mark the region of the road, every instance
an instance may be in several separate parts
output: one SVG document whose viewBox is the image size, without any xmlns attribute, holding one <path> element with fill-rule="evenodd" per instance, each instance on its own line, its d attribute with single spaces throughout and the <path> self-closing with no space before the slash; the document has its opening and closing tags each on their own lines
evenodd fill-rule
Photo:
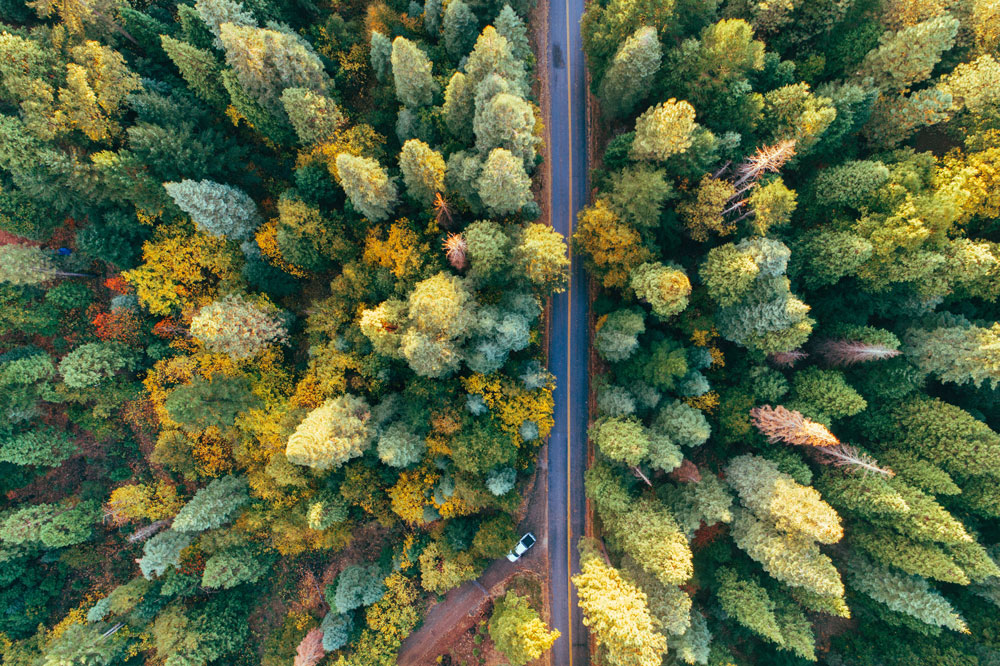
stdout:
<svg viewBox="0 0 1000 666">
<path fill-rule="evenodd" d="M 576 543 L 584 531 L 585 509 L 583 478 L 586 461 L 586 432 L 588 421 L 588 365 L 587 286 L 581 259 L 571 253 L 570 282 L 567 291 L 552 298 L 549 358 L 550 371 L 556 376 L 554 427 L 548 443 L 548 551 L 550 568 L 551 625 L 563 634 L 552 647 L 551 663 L 555 666 L 585 666 L 589 661 L 587 637 L 570 579 L 580 569 Z M 572 235 L 578 210 L 586 203 L 588 188 L 585 67 L 579 25 L 584 9 L 584 0 L 549 0 L 549 161 L 551 192 L 551 225 L 568 238 Z"/>
</svg>

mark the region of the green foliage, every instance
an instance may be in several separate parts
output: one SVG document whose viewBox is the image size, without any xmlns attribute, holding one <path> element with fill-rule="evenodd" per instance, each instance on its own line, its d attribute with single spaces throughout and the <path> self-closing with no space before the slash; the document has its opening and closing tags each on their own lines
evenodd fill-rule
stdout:
<svg viewBox="0 0 1000 666">
<path fill-rule="evenodd" d="M 352 458 L 359 456 L 366 450 L 376 437 L 370 421 L 372 409 L 363 398 L 349 394 L 328 400 L 312 411 L 301 421 L 287 441 L 286 454 L 290 462 L 322 470 L 340 466 Z"/>
<path fill-rule="evenodd" d="M 94 342 L 82 345 L 74 349 L 60 360 L 59 371 L 64 383 L 69 387 L 78 389 L 93 387 L 110 378 L 129 364 L 128 350 L 122 345 L 116 343 Z"/>
<path fill-rule="evenodd" d="M 191 217 L 200 229 L 211 235 L 227 237 L 237 241 L 241 241 L 251 237 L 262 220 L 252 199 L 244 192 L 236 188 L 207 180 L 197 181 L 185 180 L 180 182 L 164 183 L 164 187 L 177 206 Z"/>
<path fill-rule="evenodd" d="M 232 427 L 239 414 L 259 406 L 259 401 L 250 391 L 249 383 L 244 379 L 236 377 L 213 377 L 210 381 L 197 377 L 190 382 L 171 391 L 165 402 L 165 407 L 171 418 L 187 431 L 194 433 L 213 427 L 224 430 Z"/>
<path fill-rule="evenodd" d="M 377 161 L 366 157 L 358 157 L 345 152 L 336 156 L 336 164 L 341 186 L 354 208 L 359 212 L 374 221 L 383 220 L 390 215 L 397 202 L 397 188 L 394 178 L 390 177 Z"/>
<path fill-rule="evenodd" d="M 0 461 L 21 465 L 34 465 L 52 467 L 58 466 L 77 451 L 77 446 L 67 432 L 48 427 L 42 427 L 14 434 L 0 438 Z"/>
<path fill-rule="evenodd" d="M 432 64 L 425 54 L 416 44 L 402 37 L 397 37 L 393 40 L 390 59 L 397 98 L 405 105 L 409 107 L 429 106 L 437 89 L 431 73 Z"/>
<path fill-rule="evenodd" d="M 220 527 L 233 519 L 241 508 L 249 502 L 247 479 L 238 476 L 230 475 L 212 481 L 206 486 L 198 491 L 179 511 L 172 524 L 172 529 L 178 532 L 199 532 Z"/>
<path fill-rule="evenodd" d="M 361 565 L 355 564 L 347 567 L 338 575 L 335 585 L 327 586 L 327 600 L 332 609 L 341 614 L 345 614 L 361 606 L 369 606 L 379 601 L 385 593 L 384 577 L 376 565 Z"/>
<path fill-rule="evenodd" d="M 50 256 L 39 248 L 33 246 L 13 244 L 0 245 L 0 282 L 16 285 L 34 285 L 48 281 L 55 277 L 57 273 L 55 266 Z"/>
<path fill-rule="evenodd" d="M 203 344 L 209 351 L 228 354 L 236 360 L 255 356 L 275 342 L 283 342 L 287 337 L 287 329 L 279 314 L 272 308 L 259 306 L 240 296 L 229 295 L 202 308 L 192 317 L 190 333 Z"/>
<path fill-rule="evenodd" d="M 202 577 L 202 585 L 207 588 L 218 589 L 229 589 L 238 585 L 256 582 L 269 571 L 269 566 L 246 547 L 239 547 L 217 552 L 207 559 Z"/>
</svg>

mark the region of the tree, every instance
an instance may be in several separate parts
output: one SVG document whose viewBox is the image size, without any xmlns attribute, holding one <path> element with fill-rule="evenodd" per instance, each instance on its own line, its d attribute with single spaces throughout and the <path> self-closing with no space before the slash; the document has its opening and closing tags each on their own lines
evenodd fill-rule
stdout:
<svg viewBox="0 0 1000 666">
<path fill-rule="evenodd" d="M 474 95 L 475 91 L 464 73 L 456 71 L 450 78 L 445 90 L 443 109 L 445 123 L 452 136 L 465 142 L 471 142 L 473 134 L 474 109 Z M 449 3 L 449 7 L 454 4 Z"/>
<path fill-rule="evenodd" d="M 468 53 L 476 41 L 476 32 L 478 28 L 478 21 L 469 6 L 461 0 L 452 0 L 445 8 L 443 19 L 443 37 L 445 48 L 453 60 L 457 61 Z"/>
<path fill-rule="evenodd" d="M 234 71 L 241 86 L 250 95 L 269 113 L 280 115 L 283 111 L 281 96 L 285 88 L 302 88 L 324 95 L 333 86 L 318 56 L 304 39 L 291 31 L 266 29 L 224 22 L 219 28 L 219 38 L 225 50 L 227 62 Z"/>
<path fill-rule="evenodd" d="M 257 23 L 252 14 L 244 8 L 238 0 L 196 0 L 195 7 L 199 16 L 215 37 L 214 46 L 220 50 L 225 48 L 220 38 L 221 26 L 228 23 L 238 26 L 256 26 Z"/>
<path fill-rule="evenodd" d="M 228 93 L 220 81 L 221 67 L 215 56 L 209 51 L 197 47 L 184 41 L 175 39 L 167 35 L 160 35 L 161 47 L 177 68 L 190 89 L 202 99 L 217 107 L 224 107 L 228 101 Z"/>
<path fill-rule="evenodd" d="M 589 429 L 588 436 L 596 445 L 603 455 L 612 460 L 632 466 L 636 466 L 648 457 L 651 444 L 649 434 L 636 418 L 618 418 L 601 419 Z"/>
<path fill-rule="evenodd" d="M 698 125 L 694 122 L 695 110 L 686 100 L 680 102 L 672 98 L 665 102 L 649 107 L 636 121 L 635 138 L 632 143 L 631 158 L 639 160 L 663 161 L 674 155 L 686 152 L 693 144 L 693 135 Z"/>
<path fill-rule="evenodd" d="M 693 576 L 692 553 L 687 539 L 669 510 L 656 500 L 649 497 L 638 500 L 611 522 L 611 531 L 622 550 L 647 572 L 664 585 L 681 585 Z"/>
<path fill-rule="evenodd" d="M 379 434 L 377 442 L 377 450 L 381 461 L 387 465 L 400 468 L 409 466 L 420 461 L 427 448 L 425 438 L 415 433 L 411 427 L 404 423 L 398 422 L 388 426 Z"/>
<path fill-rule="evenodd" d="M 415 200 L 427 206 L 432 204 L 437 194 L 445 191 L 445 161 L 439 152 L 433 150 L 425 143 L 417 139 L 409 139 L 404 143 L 399 158 L 399 163 L 404 183 L 410 196 Z"/>
<path fill-rule="evenodd" d="M 499 77 L 509 86 L 507 92 L 525 97 L 528 93 L 525 68 L 525 63 L 514 56 L 511 44 L 492 26 L 487 26 L 476 40 L 473 50 L 469 55 L 465 70 L 472 87 L 478 97 L 481 84 L 492 75 Z"/>
<path fill-rule="evenodd" d="M 580 539 L 580 562 L 581 572 L 571 579 L 576 587 L 584 623 L 589 628 L 598 644 L 603 648 L 605 658 L 609 666 L 659 666 L 667 649 L 666 640 L 655 628 L 647 603 L 647 597 L 641 590 L 622 577 L 619 571 L 604 562 L 598 552 L 598 545 L 587 539 Z"/>
<path fill-rule="evenodd" d="M 539 293 L 546 294 L 562 292 L 568 280 L 569 260 L 566 253 L 565 239 L 548 225 L 533 223 L 524 226 L 515 237 L 513 252 L 513 263 L 517 268 L 518 274 L 523 276 Z"/>
<path fill-rule="evenodd" d="M 602 85 L 608 69 L 613 66 L 613 58 L 630 35 L 633 35 L 644 26 L 652 26 L 667 33 L 676 22 L 674 2 L 651 2 L 644 0 L 611 0 L 605 5 L 589 5 L 581 22 L 583 46 L 591 72 L 595 92 Z"/>
<path fill-rule="evenodd" d="M 1000 322 L 988 327 L 975 326 L 961 323 L 956 326 L 943 326 L 932 329 L 911 329 L 906 337 L 906 353 L 923 373 L 935 375 L 940 381 L 958 384 L 972 383 L 977 389 L 986 381 L 993 389 L 1000 385 L 1000 358 L 997 353 L 1000 348 Z"/>
<path fill-rule="evenodd" d="M 958 32 L 959 21 L 950 15 L 944 14 L 903 29 L 897 32 L 887 32 L 880 37 L 879 46 L 868 53 L 855 76 L 859 80 L 870 77 L 874 85 L 884 92 L 896 92 L 905 90 L 927 78 L 940 60 L 943 53 L 951 48 Z"/>
<path fill-rule="evenodd" d="M 665 176 L 665 171 L 646 164 L 637 164 L 628 166 L 611 174 L 607 202 L 619 217 L 630 225 L 641 228 L 654 228 L 659 226 L 661 213 L 665 202 L 674 195 L 674 189 Z"/>
<path fill-rule="evenodd" d="M 536 155 L 536 146 L 541 140 L 535 134 L 536 122 L 533 109 L 529 103 L 520 96 L 506 92 L 500 92 L 493 95 L 488 94 L 481 96 L 477 93 L 473 126 L 476 137 L 476 148 L 482 155 L 488 155 L 494 148 L 504 148 L 523 160 L 525 168 L 529 169 L 534 166 Z M 480 93 L 487 83 L 496 79 L 491 78 L 480 85 Z"/>
<path fill-rule="evenodd" d="M 690 281 L 682 269 L 675 264 L 666 265 L 657 262 L 640 264 L 630 275 L 630 286 L 638 298 L 650 305 L 654 314 L 664 319 L 677 314 L 686 309 L 691 291 Z"/>
<path fill-rule="evenodd" d="M 446 544 L 439 540 L 434 540 L 424 549 L 419 558 L 421 574 L 421 586 L 426 590 L 439 594 L 444 594 L 449 590 L 477 577 L 479 572 L 473 562 L 472 556 L 468 551 L 456 553 Z"/>
<path fill-rule="evenodd" d="M 524 21 L 509 4 L 505 4 L 492 22 L 498 33 L 506 39 L 510 45 L 513 54 L 516 59 L 526 62 L 533 60 L 533 55 L 529 41 L 527 27 Z"/>
<path fill-rule="evenodd" d="M 172 529 L 178 532 L 199 532 L 220 527 L 235 518 L 238 511 L 250 501 L 247 479 L 241 476 L 229 475 L 211 481 L 208 485 L 200 489 L 179 511 L 172 525 Z"/>
<path fill-rule="evenodd" d="M 112 377 L 130 364 L 127 347 L 119 343 L 105 342 L 92 342 L 75 348 L 60 360 L 59 371 L 67 387 L 80 389 L 93 387 Z"/>
<path fill-rule="evenodd" d="M 0 245 L 0 282 L 16 285 L 34 285 L 50 281 L 59 274 L 50 255 L 38 247 L 14 244 Z"/>
<path fill-rule="evenodd" d="M 497 648 L 508 660 L 512 666 L 525 666 L 528 662 L 538 658 L 551 647 L 560 634 L 557 630 L 549 631 L 537 612 L 528 605 L 528 599 L 509 590 L 504 598 L 495 602 L 488 626 L 490 636 Z"/>
<path fill-rule="evenodd" d="M 252 237 L 254 232 L 263 221 L 253 200 L 243 190 L 207 180 L 197 181 L 185 180 L 180 182 L 172 182 L 164 183 L 164 187 L 177 206 L 191 217 L 201 230 L 210 235 L 224 237 L 237 241 L 243 241 Z"/>
<path fill-rule="evenodd" d="M 350 637 L 354 627 L 353 615 L 349 613 L 345 614 L 336 612 L 332 610 L 323 618 L 320 628 L 322 631 L 322 647 L 324 650 L 331 651 L 339 649 L 346 645 Z"/>
<path fill-rule="evenodd" d="M 376 75 L 377 80 L 381 83 L 386 83 L 392 70 L 391 59 L 393 48 L 392 42 L 387 37 L 377 30 L 373 30 L 371 34 L 370 43 L 370 63 Z"/>
<path fill-rule="evenodd" d="M 638 29 L 621 44 L 610 63 L 607 71 L 601 81 L 599 94 L 604 114 L 610 118 L 624 117 L 629 115 L 638 103 L 648 95 L 660 65 L 662 54 L 661 46 L 655 28 L 648 26 L 643 26 Z"/>
<path fill-rule="evenodd" d="M 598 321 L 594 341 L 598 352 L 605 360 L 613 362 L 621 361 L 630 357 L 639 347 L 638 336 L 645 331 L 644 316 L 641 311 L 631 310 L 616 310 Z"/>
<path fill-rule="evenodd" d="M 721 606 L 728 615 L 756 634 L 782 646 L 784 642 L 780 626 L 774 612 L 775 606 L 766 589 L 753 579 L 740 579 L 734 570 L 722 567 L 716 574 L 719 584 L 717 595 Z"/>
<path fill-rule="evenodd" d="M 192 319 L 190 329 L 192 336 L 200 341 L 210 352 L 229 354 L 235 361 L 255 356 L 272 344 L 285 342 L 287 338 L 287 328 L 278 311 L 271 305 L 260 306 L 239 295 L 230 295 L 201 308 Z"/>
<path fill-rule="evenodd" d="M 187 431 L 193 433 L 198 433 L 212 427 L 225 431 L 232 427 L 239 414 L 260 406 L 259 399 L 251 392 L 249 383 L 245 378 L 237 377 L 214 376 L 210 381 L 197 376 L 189 383 L 176 388 L 171 391 L 164 404 L 169 417 Z"/>
<path fill-rule="evenodd" d="M 143 549 L 143 556 L 139 561 L 140 570 L 145 578 L 151 579 L 155 576 L 162 576 L 171 567 L 179 565 L 181 551 L 192 543 L 194 537 L 190 533 L 169 529 L 155 535 L 145 542 Z"/>
<path fill-rule="evenodd" d="M 340 183 L 352 205 L 362 214 L 374 221 L 381 221 L 390 215 L 397 202 L 397 189 L 394 178 L 391 178 L 376 160 L 352 155 L 348 153 L 341 153 L 336 157 L 336 162 Z"/>
<path fill-rule="evenodd" d="M 486 284 L 506 281 L 509 276 L 510 260 L 513 248 L 511 239 L 501 224 L 492 220 L 479 220 L 468 225 L 462 235 L 466 243 L 466 258 L 469 263 L 468 277 Z"/>
<path fill-rule="evenodd" d="M 326 470 L 343 465 L 347 461 L 362 454 L 376 437 L 371 423 L 371 409 L 363 398 L 348 393 L 337 398 L 329 399 L 308 414 L 288 440 L 286 448 L 286 454 L 290 462 L 311 467 L 318 470 Z"/>
<path fill-rule="evenodd" d="M 346 124 L 347 120 L 342 110 L 334 101 L 322 94 L 306 88 L 286 88 L 281 95 L 281 101 L 285 111 L 302 144 L 307 145 L 320 143 L 332 137 L 336 131 Z"/>
<path fill-rule="evenodd" d="M 297 648 L 296 656 L 292 666 L 314 666 L 320 662 L 325 654 L 324 642 L 325 638 L 325 632 L 322 627 L 310 630 L 300 642 Z M 331 631 L 331 636 L 336 632 Z"/>
<path fill-rule="evenodd" d="M 489 153 L 477 182 L 478 193 L 484 205 L 495 215 L 506 215 L 519 211 L 532 199 L 530 178 L 525 172 L 522 160 L 504 148 L 495 148 Z"/>
<path fill-rule="evenodd" d="M 584 255 L 586 268 L 593 274 L 600 279 L 605 287 L 624 287 L 627 283 L 630 273 L 641 264 L 652 259 L 652 254 L 642 243 L 641 235 L 630 225 L 622 222 L 606 200 L 598 199 L 593 205 L 583 208 L 578 215 L 578 223 L 573 238 L 574 248 Z"/>
<path fill-rule="evenodd" d="M 730 201 L 737 195 L 733 185 L 725 180 L 714 178 L 709 174 L 705 174 L 699 183 L 693 198 L 683 202 L 677 206 L 677 210 L 683 220 L 692 239 L 699 242 L 708 241 L 712 233 L 721 236 L 730 235 L 735 229 L 735 225 L 724 218 Z"/>
<path fill-rule="evenodd" d="M 92 527 L 98 517 L 96 502 L 81 502 L 74 506 L 63 504 L 26 504 L 5 515 L 0 524 L 0 541 L 12 546 L 24 544 L 41 546 L 45 548 L 60 548 L 81 543 L 89 539 L 92 533 Z"/>
<path fill-rule="evenodd" d="M 362 606 L 369 606 L 379 601 L 385 593 L 384 577 L 381 573 L 377 565 L 366 565 L 354 564 L 345 568 L 337 577 L 336 584 L 327 586 L 328 603 L 334 611 L 343 614 Z"/>
<path fill-rule="evenodd" d="M 426 55 L 417 45 L 403 37 L 397 37 L 393 40 L 390 59 L 397 98 L 408 107 L 418 107 L 432 104 L 434 94 L 438 90 L 431 73 L 432 65 Z"/>
<path fill-rule="evenodd" d="M 76 452 L 78 446 L 66 431 L 45 426 L 30 430 L 0 437 L 0 461 L 21 465 L 31 465 L 57 467 Z"/>
<path fill-rule="evenodd" d="M 797 206 L 797 193 L 786 186 L 780 177 L 772 180 L 762 186 L 758 185 L 753 190 L 748 200 L 752 217 L 749 223 L 754 232 L 760 235 L 765 235 L 773 228 L 781 228 L 787 225 Z"/>
<path fill-rule="evenodd" d="M 212 589 L 229 589 L 241 584 L 258 582 L 270 569 L 268 564 L 254 554 L 249 547 L 236 547 L 217 552 L 206 560 L 201 582 L 204 587 Z"/>
<path fill-rule="evenodd" d="M 424 0 L 423 16 L 424 28 L 428 35 L 432 37 L 437 37 L 440 33 L 441 29 L 442 11 L 442 4 L 441 0 Z"/>
</svg>

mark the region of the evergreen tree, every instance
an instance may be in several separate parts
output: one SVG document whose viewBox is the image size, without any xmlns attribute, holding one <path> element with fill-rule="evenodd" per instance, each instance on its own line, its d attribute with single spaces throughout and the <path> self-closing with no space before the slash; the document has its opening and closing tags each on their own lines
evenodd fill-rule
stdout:
<svg viewBox="0 0 1000 666">
<path fill-rule="evenodd" d="M 524 161 L 525 168 L 533 168 L 536 154 L 536 146 L 541 140 L 534 134 L 536 122 L 533 109 L 527 101 L 517 95 L 502 92 L 485 99 L 477 95 L 473 126 L 476 137 L 476 148 L 482 155 L 488 155 L 493 149 L 500 148 L 506 149 Z"/>
<path fill-rule="evenodd" d="M 524 21 L 509 4 L 505 4 L 497 15 L 493 23 L 498 33 L 506 39 L 510 45 L 515 58 L 525 62 L 532 62 L 534 57 L 528 37 L 528 30 Z"/>
<path fill-rule="evenodd" d="M 596 325 L 595 346 L 598 352 L 605 360 L 614 362 L 624 360 L 630 357 L 639 346 L 638 336 L 645 331 L 644 317 L 642 313 L 636 310 L 616 310 L 605 317 Z"/>
<path fill-rule="evenodd" d="M 206 487 L 200 489 L 179 511 L 172 524 L 172 530 L 179 532 L 199 532 L 220 527 L 235 518 L 239 510 L 250 501 L 247 480 L 240 476 L 231 475 L 212 480 Z"/>
<path fill-rule="evenodd" d="M 925 80 L 939 61 L 943 53 L 951 48 L 955 41 L 960 22 L 950 15 L 944 14 L 898 31 L 884 34 L 880 39 L 879 46 L 866 55 L 856 75 L 858 79 L 871 78 L 873 84 L 884 92 L 901 91 Z"/>
<path fill-rule="evenodd" d="M 396 37 L 392 44 L 390 59 L 397 98 L 405 105 L 409 107 L 425 106 L 431 104 L 437 88 L 431 73 L 432 64 L 425 54 L 416 44 L 402 37 Z"/>
<path fill-rule="evenodd" d="M 442 4 L 441 0 L 425 0 L 424 4 L 423 13 L 424 28 L 428 35 L 432 37 L 437 37 L 440 33 L 441 29 L 442 11 Z"/>
<path fill-rule="evenodd" d="M 171 391 L 164 404 L 169 417 L 187 431 L 197 433 L 211 427 L 225 431 L 233 426 L 237 416 L 241 413 L 260 406 L 259 400 L 251 392 L 247 381 L 242 378 L 215 376 L 209 381 L 196 376 L 192 381 Z"/>
<path fill-rule="evenodd" d="M 477 191 L 484 205 L 496 215 L 508 215 L 519 211 L 532 199 L 530 178 L 525 172 L 522 160 L 504 148 L 495 148 L 489 153 L 477 182 Z"/>
<path fill-rule="evenodd" d="M 280 314 L 271 307 L 262 307 L 238 295 L 229 295 L 202 308 L 192 318 L 190 329 L 192 336 L 202 342 L 209 351 L 227 354 L 237 360 L 255 356 L 272 344 L 284 342 L 287 337 L 287 328 L 281 320 Z"/>
<path fill-rule="evenodd" d="M 181 551 L 192 543 L 193 538 L 190 533 L 169 529 L 155 535 L 145 542 L 143 549 L 143 556 L 139 561 L 140 570 L 147 579 L 151 579 L 153 574 L 161 577 L 170 567 L 179 565 Z"/>
<path fill-rule="evenodd" d="M 112 377 L 129 364 L 127 349 L 119 343 L 107 342 L 91 342 L 75 348 L 60 360 L 59 371 L 66 386 L 76 389 L 93 387 Z"/>
<path fill-rule="evenodd" d="M 443 39 L 446 50 L 453 60 L 457 61 L 468 53 L 476 41 L 478 26 L 478 21 L 469 6 L 461 0 L 451 0 L 446 6 L 443 17 Z"/>
<path fill-rule="evenodd" d="M 601 82 L 599 94 L 604 114 L 611 118 L 628 116 L 640 101 L 648 95 L 660 66 L 662 51 L 656 30 L 648 25 L 638 29 L 621 44 L 610 63 L 608 69 Z"/>
<path fill-rule="evenodd" d="M 59 274 L 51 257 L 41 249 L 33 246 L 13 244 L 0 245 L 0 282 L 16 285 L 34 285 L 50 281 Z"/>
<path fill-rule="evenodd" d="M 217 552 L 207 559 L 202 577 L 202 586 L 212 589 L 229 589 L 241 584 L 258 582 L 268 571 L 270 567 L 259 558 L 247 547 L 238 547 Z"/>
<path fill-rule="evenodd" d="M 187 42 L 173 38 L 168 35 L 160 35 L 161 47 L 177 68 L 190 89 L 202 99 L 217 107 L 224 107 L 228 102 L 228 93 L 220 81 L 221 67 L 215 56 L 210 51 L 199 48 Z"/>
<path fill-rule="evenodd" d="M 369 606 L 380 600 L 385 593 L 384 577 L 376 565 L 363 565 L 355 564 L 347 567 L 338 575 L 335 585 L 327 586 L 328 602 L 333 610 L 343 614 L 362 606 Z"/>
<path fill-rule="evenodd" d="M 396 206 L 398 194 L 395 179 L 389 176 L 377 161 L 366 157 L 359 157 L 346 153 L 341 153 L 336 157 L 336 162 L 340 183 L 352 205 L 362 214 L 374 221 L 380 221 L 388 217 Z"/>
<path fill-rule="evenodd" d="M 912 329 L 908 332 L 906 353 L 924 373 L 935 375 L 940 381 L 958 384 L 972 383 L 977 389 L 986 381 L 994 389 L 1000 382 L 1000 322 L 987 327 L 969 325 L 943 326 L 932 329 Z"/>
<path fill-rule="evenodd" d="M 304 88 L 286 88 L 280 96 L 284 109 L 302 144 L 308 145 L 320 143 L 329 138 L 346 123 L 347 119 L 339 106 L 329 98 L 312 90 Z"/>
<path fill-rule="evenodd" d="M 391 55 L 393 50 L 392 42 L 387 37 L 377 30 L 373 30 L 371 34 L 370 43 L 370 63 L 376 75 L 377 80 L 382 83 L 387 82 L 392 71 Z"/>
<path fill-rule="evenodd" d="M 311 467 L 320 470 L 325 470 L 340 466 L 352 458 L 362 455 L 375 438 L 370 422 L 371 410 L 365 399 L 347 394 L 337 398 L 328 400 L 308 414 L 288 440 L 286 448 L 286 454 L 290 462 Z"/>
<path fill-rule="evenodd" d="M 73 506 L 62 504 L 25 504 L 11 512 L 6 514 L 0 524 L 0 540 L 9 546 L 18 546 L 23 544 L 40 546 L 46 548 L 59 548 L 79 544 L 89 539 L 92 534 L 92 527 L 97 518 L 96 502 L 82 502 Z"/>
<path fill-rule="evenodd" d="M 569 260 L 566 253 L 565 239 L 548 225 L 533 223 L 524 226 L 516 236 L 512 255 L 514 264 L 518 270 L 518 274 L 524 276 L 534 289 L 543 294 L 549 294 L 562 291 L 568 279 Z"/>
<path fill-rule="evenodd" d="M 6 436 L 0 437 L 0 461 L 21 465 L 29 465 L 57 467 L 76 452 L 77 445 L 67 432 L 46 426 Z"/>
<path fill-rule="evenodd" d="M 237 0 L 196 0 L 195 7 L 199 16 L 215 38 L 214 46 L 219 49 L 225 48 L 220 38 L 222 24 L 232 24 L 238 26 L 256 26 L 257 23 L 252 14 Z"/>
<path fill-rule="evenodd" d="M 252 237 L 255 230 L 263 221 L 253 200 L 243 191 L 233 187 L 207 180 L 197 181 L 185 180 L 180 182 L 172 182 L 164 183 L 164 187 L 177 206 L 191 217 L 201 230 L 210 235 L 226 237 L 236 241 L 242 241 Z"/>
<path fill-rule="evenodd" d="M 445 161 L 439 152 L 433 150 L 425 143 L 417 139 L 409 139 L 404 143 L 399 159 L 401 173 L 408 192 L 412 198 L 426 205 L 432 204 L 436 195 L 445 191 Z"/>
<path fill-rule="evenodd" d="M 667 318 L 681 312 L 687 305 L 691 289 L 690 282 L 683 270 L 674 264 L 667 266 L 657 262 L 640 264 L 630 275 L 630 286 L 638 298 L 651 306 L 653 313 L 662 318 Z"/>
<path fill-rule="evenodd" d="M 671 99 L 663 103 L 652 106 L 636 120 L 636 134 L 632 144 L 631 157 L 637 160 L 663 161 L 674 155 L 686 152 L 693 145 L 693 135 L 698 125 L 694 122 L 695 110 L 688 102 Z"/>
<path fill-rule="evenodd" d="M 379 434 L 377 442 L 377 449 L 381 462 L 393 467 L 406 467 L 420 461 L 427 447 L 424 438 L 418 435 L 408 426 L 402 423 L 395 423 L 390 425 Z"/>
</svg>

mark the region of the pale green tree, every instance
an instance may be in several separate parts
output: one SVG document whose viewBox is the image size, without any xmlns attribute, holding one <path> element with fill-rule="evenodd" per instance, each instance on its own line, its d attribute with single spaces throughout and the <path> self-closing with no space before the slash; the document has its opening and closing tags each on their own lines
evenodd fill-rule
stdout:
<svg viewBox="0 0 1000 666">
<path fill-rule="evenodd" d="M 260 305 L 240 295 L 229 295 L 201 308 L 192 318 L 190 330 L 192 336 L 203 343 L 208 351 L 227 354 L 237 360 L 254 356 L 273 344 L 284 342 L 287 338 L 287 328 L 276 308 L 268 304 Z"/>
<path fill-rule="evenodd" d="M 222 236 L 238 242 L 251 238 L 263 219 L 258 212 L 256 205 L 249 195 L 237 188 L 208 180 L 197 181 L 185 180 L 179 182 L 164 183 L 164 187 L 177 206 L 191 217 L 201 230 L 213 236 Z"/>
<path fill-rule="evenodd" d="M 408 192 L 412 198 L 428 206 L 433 203 L 436 195 L 445 191 L 445 182 L 446 164 L 440 153 L 432 149 L 425 143 L 417 139 L 409 139 L 403 145 L 399 158 L 399 163 L 403 180 Z"/>
<path fill-rule="evenodd" d="M 326 470 L 340 466 L 352 458 L 362 455 L 375 439 L 375 431 L 371 419 L 371 408 L 363 398 L 349 394 L 329 399 L 309 413 L 297 427 L 288 440 L 285 452 L 290 462 L 320 470 Z"/>
<path fill-rule="evenodd" d="M 389 217 L 397 202 L 398 193 L 396 183 L 376 160 L 340 152 L 336 160 L 340 183 L 354 208 L 363 215 L 374 221 L 380 221 Z"/>
<path fill-rule="evenodd" d="M 346 123 L 347 119 L 338 105 L 325 95 L 306 88 L 286 88 L 281 94 L 281 102 L 302 144 L 309 145 L 321 142 L 329 138 Z"/>
<path fill-rule="evenodd" d="M 656 30 L 649 26 L 642 26 L 623 42 L 614 56 L 601 82 L 599 93 L 602 111 L 610 118 L 624 117 L 630 114 L 639 102 L 649 94 L 651 87 L 661 63 L 662 50 Z"/>
<path fill-rule="evenodd" d="M 477 182 L 477 191 L 483 204 L 496 215 L 506 215 L 519 211 L 532 199 L 530 179 L 525 171 L 523 161 L 504 148 L 496 148 L 489 153 Z"/>
<path fill-rule="evenodd" d="M 425 106 L 431 104 L 434 95 L 438 89 L 431 72 L 432 64 L 426 55 L 415 43 L 400 36 L 393 39 L 390 60 L 397 98 L 406 106 L 411 107 Z"/>
<path fill-rule="evenodd" d="M 688 150 L 693 144 L 693 135 L 698 126 L 695 122 L 695 109 L 687 102 L 670 99 L 647 109 L 636 121 L 635 137 L 631 149 L 632 159 L 643 160 L 662 161 Z"/>
</svg>

